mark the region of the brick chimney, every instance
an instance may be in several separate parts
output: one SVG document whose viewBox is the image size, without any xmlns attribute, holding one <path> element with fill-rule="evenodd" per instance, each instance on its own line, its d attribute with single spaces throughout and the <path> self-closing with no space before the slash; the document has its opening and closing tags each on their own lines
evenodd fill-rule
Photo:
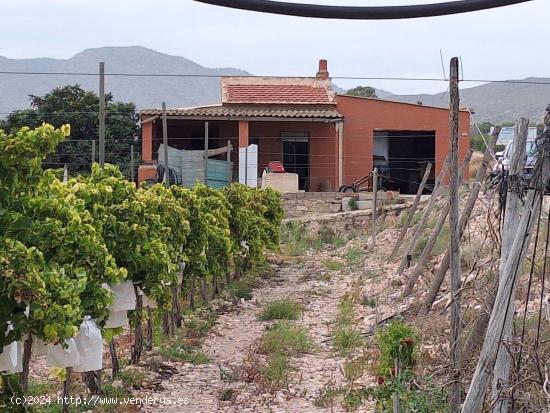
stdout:
<svg viewBox="0 0 550 413">
<path fill-rule="evenodd" d="M 322 59 L 320 60 L 319 61 L 319 67 L 318 71 L 315 78 L 324 80 L 329 79 L 328 65 L 327 60 L 323 59 Z"/>
</svg>

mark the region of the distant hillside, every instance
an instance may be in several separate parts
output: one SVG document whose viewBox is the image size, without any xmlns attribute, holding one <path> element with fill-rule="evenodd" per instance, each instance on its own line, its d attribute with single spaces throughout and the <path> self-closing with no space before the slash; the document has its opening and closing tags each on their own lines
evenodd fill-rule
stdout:
<svg viewBox="0 0 550 413">
<path fill-rule="evenodd" d="M 225 75 L 248 75 L 245 71 L 229 68 L 210 69 L 182 57 L 168 55 L 141 47 L 105 47 L 86 50 L 67 60 L 59 60 L 46 58 L 28 59 L 8 59 L 0 56 L 0 71 L 51 72 L 64 72 L 93 73 L 98 72 L 98 62 L 105 61 L 106 73 L 147 73 Z M 136 103 L 138 108 L 159 107 L 164 100 L 169 107 L 181 107 L 216 103 L 220 101 L 219 77 L 196 78 L 178 77 L 124 77 L 114 76 L 106 78 L 106 90 L 114 95 L 115 100 L 130 101 Z M 77 83 L 86 89 L 98 92 L 98 77 L 90 76 L 10 75 L 0 74 L 0 116 L 4 116 L 8 112 L 29 106 L 28 94 L 43 95 L 58 86 Z"/>
<path fill-rule="evenodd" d="M 141 47 L 106 47 L 86 50 L 67 60 L 60 60 L 47 58 L 27 59 L 8 59 L 0 56 L 0 71 L 97 73 L 100 60 L 106 62 L 106 73 L 204 74 L 215 77 L 130 77 L 115 76 L 107 77 L 106 89 L 114 95 L 115 100 L 135 102 L 138 108 L 159 107 L 164 100 L 170 108 L 218 103 L 220 99 L 219 75 L 250 75 L 246 71 L 230 68 L 207 68 L 182 57 L 168 55 Z M 541 122 L 545 107 L 550 103 L 550 85 L 509 84 L 493 83 L 462 90 L 462 104 L 474 108 L 477 120 L 497 123 L 515 120 L 518 116 L 526 116 L 537 122 Z M 65 76 L 38 75 L 34 76 L 0 74 L 0 118 L 13 110 L 29 107 L 28 94 L 43 95 L 58 86 L 77 83 L 86 89 L 98 91 L 98 77 L 69 75 Z M 398 95 L 382 90 L 376 90 L 377 94 L 380 98 L 412 102 L 422 101 L 425 105 L 444 106 L 448 105 L 447 94 L 423 95 Z M 548 78 L 529 78 L 524 80 L 550 81 Z M 335 85 L 338 92 L 343 91 Z"/>
<path fill-rule="evenodd" d="M 546 108 L 550 102 L 550 85 L 537 85 L 516 83 L 512 84 L 498 83 L 491 83 L 461 90 L 461 105 L 474 108 L 476 120 L 497 123 L 512 121 L 522 116 L 530 119 L 534 122 L 541 122 Z M 443 106 L 448 105 L 448 94 L 444 93 L 432 95 L 425 94 L 417 95 L 396 95 L 376 90 L 381 98 L 410 102 L 422 101 L 424 105 Z M 521 81 L 550 82 L 550 78 L 528 78 Z"/>
</svg>

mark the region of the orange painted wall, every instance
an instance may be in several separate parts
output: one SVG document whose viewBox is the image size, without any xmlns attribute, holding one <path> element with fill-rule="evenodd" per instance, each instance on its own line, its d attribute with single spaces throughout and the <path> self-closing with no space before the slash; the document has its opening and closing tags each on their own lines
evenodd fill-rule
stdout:
<svg viewBox="0 0 550 413">
<path fill-rule="evenodd" d="M 337 152 L 336 147 L 336 132 L 334 123 L 312 122 L 297 122 L 293 121 L 285 122 L 280 121 L 266 122 L 249 122 L 250 143 L 255 143 L 259 145 L 259 176 L 270 161 L 282 161 L 282 146 L 281 137 L 284 132 L 307 133 L 309 137 L 309 143 L 310 181 L 309 185 L 310 191 L 318 191 L 321 184 L 326 184 L 335 189 L 337 185 L 336 178 L 337 174 L 336 163 Z"/>
<path fill-rule="evenodd" d="M 373 137 L 375 129 L 425 131 L 435 131 L 436 146 L 435 151 L 436 163 L 435 174 L 439 173 L 445 158 L 449 150 L 450 131 L 448 110 L 412 104 L 407 104 L 376 99 L 361 98 L 338 95 L 337 100 L 337 110 L 344 115 L 344 183 L 349 183 L 372 172 Z M 459 118 L 459 145 L 460 157 L 464 159 L 469 147 L 470 116 L 468 112 L 461 111 Z"/>
<path fill-rule="evenodd" d="M 435 131 L 436 141 L 436 164 L 435 173 L 438 173 L 449 150 L 449 110 L 381 100 L 341 96 L 337 96 L 337 109 L 344 117 L 343 140 L 343 183 L 349 183 L 368 174 L 372 169 L 373 137 L 375 129 L 423 131 Z M 335 123 L 282 121 L 250 121 L 248 124 L 249 142 L 259 144 L 259 177 L 269 161 L 282 160 L 282 150 L 281 135 L 285 132 L 307 133 L 310 139 L 310 191 L 317 191 L 322 183 L 337 191 L 338 184 L 338 169 L 337 165 L 338 147 Z M 198 136 L 203 136 L 204 122 L 195 120 L 169 120 L 168 125 L 169 145 L 181 149 L 193 149 L 192 145 L 203 145 Z M 239 134 L 239 121 L 210 121 L 210 148 L 225 146 L 229 138 L 233 146 L 234 178 L 237 178 Z M 143 144 L 143 159 L 157 159 L 157 151 L 162 139 L 162 131 L 160 119 L 142 129 L 142 136 L 145 141 L 152 134 L 152 142 Z M 468 112 L 461 112 L 459 121 L 460 157 L 464 157 L 469 147 L 470 117 Z"/>
</svg>

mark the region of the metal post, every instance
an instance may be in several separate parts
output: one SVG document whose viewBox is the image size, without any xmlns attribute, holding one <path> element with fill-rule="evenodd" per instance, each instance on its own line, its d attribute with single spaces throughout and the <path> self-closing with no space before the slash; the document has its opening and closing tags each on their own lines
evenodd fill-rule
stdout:
<svg viewBox="0 0 550 413">
<path fill-rule="evenodd" d="M 248 185 L 248 146 L 246 146 L 245 151 L 245 185 L 249 186 Z"/>
<path fill-rule="evenodd" d="M 459 168 L 459 99 L 459 89 L 458 85 L 459 73 L 459 61 L 457 57 L 452 57 L 450 68 L 450 128 L 451 132 L 450 153 L 450 168 L 451 172 L 450 189 L 450 208 L 449 212 L 450 244 L 451 250 L 450 259 L 451 293 L 452 301 L 451 305 L 450 336 L 449 340 L 450 348 L 450 378 L 451 382 L 450 403 L 450 412 L 455 413 L 460 412 L 461 400 L 460 372 L 457 368 L 460 357 L 461 314 L 461 303 L 460 290 L 461 286 L 460 263 L 460 233 L 458 224 L 459 216 L 459 187 L 460 183 Z"/>
<path fill-rule="evenodd" d="M 91 140 L 91 163 L 92 165 L 95 163 L 96 157 L 96 144 L 95 140 Z"/>
<path fill-rule="evenodd" d="M 378 171 L 376 166 L 373 171 L 373 193 L 372 204 L 373 202 L 372 209 L 372 246 L 375 247 L 376 245 L 376 232 L 377 206 L 378 201 L 377 197 L 378 177 Z"/>
<path fill-rule="evenodd" d="M 132 144 L 130 147 L 130 172 L 131 182 L 133 183 L 135 182 L 134 169 L 134 147 Z"/>
<path fill-rule="evenodd" d="M 99 163 L 102 168 L 104 167 L 105 159 L 105 116 L 106 118 L 105 109 L 105 63 L 100 61 L 99 66 L 99 76 L 100 74 L 99 82 Z"/>
<path fill-rule="evenodd" d="M 232 175 L 231 158 L 231 142 L 229 139 L 227 142 L 227 154 L 226 156 L 227 160 L 228 176 L 227 180 L 228 180 L 227 184 L 229 185 L 231 183 L 232 179 Z"/>
<path fill-rule="evenodd" d="M 166 186 L 169 186 L 169 179 L 168 156 L 168 143 L 167 124 L 166 105 L 164 101 L 162 104 L 162 125 L 163 135 L 164 157 L 165 169 L 164 173 L 164 177 L 163 181 Z"/>
<path fill-rule="evenodd" d="M 209 122 L 205 122 L 204 129 L 204 184 L 208 186 L 208 159 L 209 137 Z"/>
</svg>

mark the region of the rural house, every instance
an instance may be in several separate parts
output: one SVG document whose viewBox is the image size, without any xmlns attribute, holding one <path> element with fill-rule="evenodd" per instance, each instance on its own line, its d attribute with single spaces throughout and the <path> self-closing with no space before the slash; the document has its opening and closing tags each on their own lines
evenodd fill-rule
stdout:
<svg viewBox="0 0 550 413">
<path fill-rule="evenodd" d="M 405 193 L 415 193 L 427 162 L 436 161 L 432 179 L 439 172 L 449 149 L 450 134 L 449 123 L 449 111 L 445 109 L 373 98 L 356 97 L 337 93 L 333 88 L 325 60 L 320 60 L 317 75 L 310 77 L 222 77 L 221 82 L 221 104 L 167 110 L 168 147 L 189 150 L 205 150 L 205 122 L 208 122 L 208 149 L 222 148 L 230 141 L 233 148 L 244 148 L 251 144 L 258 144 L 258 176 L 270 161 L 281 161 L 286 171 L 299 174 L 299 189 L 309 191 L 331 191 L 367 175 L 377 166 L 390 180 L 387 184 L 390 188 Z M 161 109 L 141 110 L 142 134 L 142 164 L 139 169 L 139 181 L 154 177 L 159 146 L 162 142 Z M 461 157 L 465 155 L 469 145 L 470 116 L 468 110 L 461 110 L 459 132 Z M 233 177 L 238 169 L 239 153 L 234 150 L 230 157 L 233 162 Z"/>
</svg>

